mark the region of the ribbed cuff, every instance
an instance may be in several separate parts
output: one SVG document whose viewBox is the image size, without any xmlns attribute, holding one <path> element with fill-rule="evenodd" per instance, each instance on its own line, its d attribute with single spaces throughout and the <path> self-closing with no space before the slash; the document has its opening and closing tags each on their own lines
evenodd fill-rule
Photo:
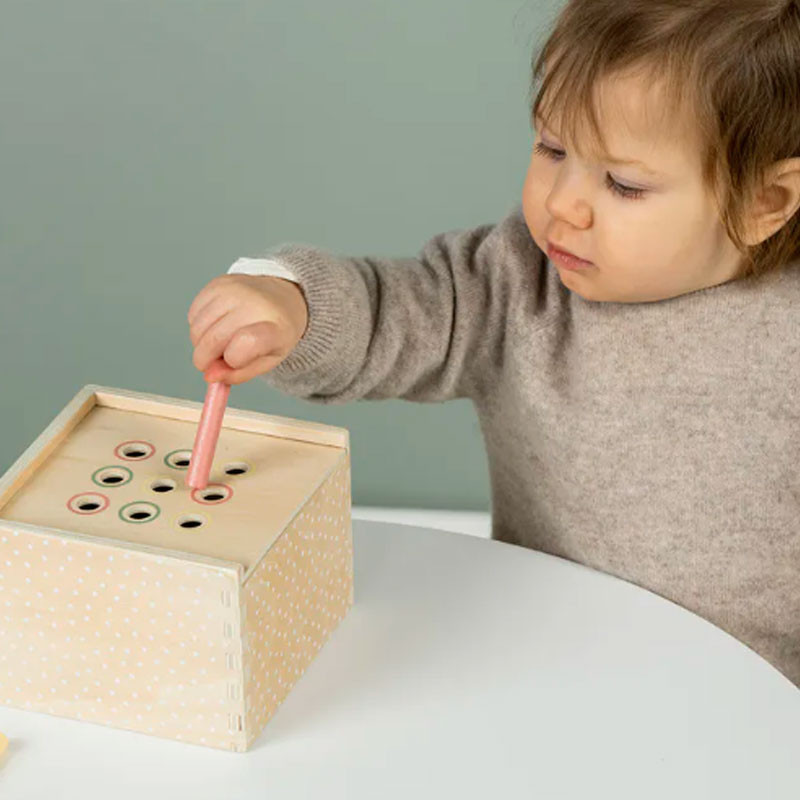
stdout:
<svg viewBox="0 0 800 800">
<path fill-rule="evenodd" d="M 326 374 L 336 375 L 344 354 L 343 301 L 342 286 L 346 284 L 345 275 L 346 267 L 328 252 L 306 245 L 285 245 L 270 252 L 267 257 L 284 265 L 294 275 L 304 294 L 308 309 L 308 324 L 305 333 L 287 357 L 264 377 L 278 381 L 289 380 L 296 376 L 320 369 Z"/>
</svg>

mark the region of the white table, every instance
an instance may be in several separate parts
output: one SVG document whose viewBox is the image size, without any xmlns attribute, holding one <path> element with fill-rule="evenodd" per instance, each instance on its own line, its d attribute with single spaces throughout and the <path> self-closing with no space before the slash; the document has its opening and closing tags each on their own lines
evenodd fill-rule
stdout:
<svg viewBox="0 0 800 800">
<path fill-rule="evenodd" d="M 0 729 L 14 740 L 0 772 L 1 799 L 230 800 L 301 798 L 483 798 L 633 798 L 640 800 L 703 798 L 792 798 L 800 798 L 800 691 L 752 651 L 698 617 L 637 587 L 557 558 L 497 542 L 408 526 L 355 521 L 356 604 L 246 755 L 224 752 L 80 722 L 0 707 Z"/>
</svg>

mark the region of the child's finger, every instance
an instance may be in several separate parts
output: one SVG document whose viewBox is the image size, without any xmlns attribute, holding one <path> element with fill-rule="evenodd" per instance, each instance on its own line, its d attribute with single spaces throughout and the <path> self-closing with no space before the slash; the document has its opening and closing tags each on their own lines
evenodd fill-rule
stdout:
<svg viewBox="0 0 800 800">
<path fill-rule="evenodd" d="M 187 312 L 187 320 L 190 325 L 193 324 L 196 318 L 203 308 L 216 299 L 218 295 L 218 288 L 209 284 L 204 287 L 194 298 Z"/>
<path fill-rule="evenodd" d="M 223 296 L 217 296 L 199 310 L 190 326 L 190 339 L 195 346 L 202 338 L 211 326 L 227 313 L 234 309 L 235 305 L 230 299 Z"/>
<path fill-rule="evenodd" d="M 234 369 L 240 369 L 245 367 L 257 358 L 274 354 L 281 349 L 283 338 L 279 326 L 274 322 L 266 320 L 242 326 L 232 335 L 224 350 L 224 359 L 227 365 Z"/>
<path fill-rule="evenodd" d="M 274 354 L 257 358 L 245 367 L 240 369 L 231 369 L 224 365 L 224 361 L 214 363 L 204 375 L 207 382 L 222 381 L 231 385 L 235 385 L 246 382 L 261 374 L 268 372 L 279 364 L 284 357 L 280 354 Z"/>
<path fill-rule="evenodd" d="M 221 357 L 213 361 L 205 371 L 205 379 L 209 382 L 220 381 L 232 384 L 244 382 L 274 367 L 282 360 L 286 349 L 280 327 L 271 321 L 261 321 L 240 327 L 231 338 Z"/>
<path fill-rule="evenodd" d="M 202 336 L 194 348 L 193 361 L 195 367 L 201 371 L 205 371 L 214 360 L 221 357 L 232 337 L 241 325 L 234 312 L 228 312 L 211 325 Z"/>
<path fill-rule="evenodd" d="M 193 300 L 187 312 L 187 320 L 191 326 L 199 312 L 207 305 L 216 299 L 221 293 L 223 296 L 226 292 L 220 292 L 221 287 L 226 286 L 232 276 L 226 274 L 218 276 L 209 281 L 197 294 Z"/>
</svg>

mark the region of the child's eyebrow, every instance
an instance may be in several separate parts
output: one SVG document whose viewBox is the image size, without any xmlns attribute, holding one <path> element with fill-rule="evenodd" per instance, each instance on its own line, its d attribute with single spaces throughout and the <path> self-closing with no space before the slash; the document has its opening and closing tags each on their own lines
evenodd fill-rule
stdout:
<svg viewBox="0 0 800 800">
<path fill-rule="evenodd" d="M 639 160 L 623 159 L 616 158 L 606 153 L 603 158 L 608 162 L 617 165 L 631 165 L 636 166 L 642 170 L 656 177 L 664 177 L 663 173 L 653 169 L 643 162 Z"/>
<path fill-rule="evenodd" d="M 666 177 L 662 172 L 655 170 L 642 161 L 634 159 L 626 159 L 615 157 L 607 153 L 603 153 L 603 159 L 609 163 L 616 165 L 632 165 L 637 167 L 655 177 L 661 178 Z M 540 130 L 544 127 L 548 127 L 546 122 L 538 113 L 534 118 L 535 127 Z"/>
</svg>

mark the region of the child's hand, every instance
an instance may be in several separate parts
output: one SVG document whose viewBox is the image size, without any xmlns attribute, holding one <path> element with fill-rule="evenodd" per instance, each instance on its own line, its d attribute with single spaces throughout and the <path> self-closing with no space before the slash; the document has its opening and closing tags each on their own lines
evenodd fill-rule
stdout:
<svg viewBox="0 0 800 800">
<path fill-rule="evenodd" d="M 194 347 L 193 362 L 208 382 L 221 381 L 230 384 L 240 384 L 271 370 L 287 357 L 305 332 L 308 320 L 308 309 L 302 292 L 298 284 L 276 277 L 232 274 L 215 277 L 194 298 L 187 315 L 192 343 Z"/>
</svg>

